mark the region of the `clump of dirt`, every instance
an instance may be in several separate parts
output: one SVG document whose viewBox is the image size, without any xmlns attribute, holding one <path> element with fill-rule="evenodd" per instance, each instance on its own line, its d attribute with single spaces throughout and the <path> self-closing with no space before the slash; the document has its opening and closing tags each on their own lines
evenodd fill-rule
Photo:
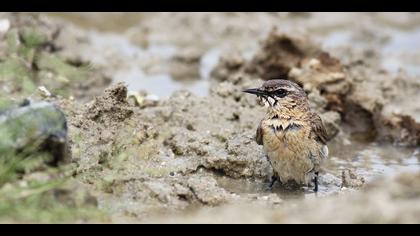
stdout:
<svg viewBox="0 0 420 236">
<path fill-rule="evenodd" d="M 85 112 L 85 115 L 88 119 L 105 124 L 112 122 L 117 122 L 122 121 L 126 119 L 133 114 L 133 110 L 129 108 L 129 105 L 127 101 L 127 88 L 124 84 L 120 83 L 105 90 L 105 94 L 96 98 L 92 103 L 87 105 Z"/>
<path fill-rule="evenodd" d="M 246 177 L 261 178 L 266 179 L 270 177 L 273 173 L 272 169 L 268 161 L 264 158 L 264 154 L 261 149 L 256 147 L 253 135 L 248 133 L 247 135 L 241 134 L 235 134 L 226 140 L 226 150 L 228 155 L 218 156 L 209 156 L 206 160 L 205 166 L 212 169 L 221 170 L 226 174 L 235 178 Z"/>
<path fill-rule="evenodd" d="M 265 41 L 263 41 L 258 52 L 256 53 L 247 66 L 246 71 L 252 73 L 265 80 L 283 78 L 287 78 L 291 69 L 300 65 L 305 58 L 311 57 L 317 53 L 320 50 L 315 46 L 306 38 L 300 37 L 300 38 L 280 33 L 275 27 L 270 33 Z"/>
<path fill-rule="evenodd" d="M 404 74 L 400 74 L 394 77 L 385 71 L 378 70 L 358 65 L 349 68 L 349 75 L 353 77 L 353 89 L 347 96 L 347 114 L 349 117 L 345 119 L 350 122 L 355 120 L 355 115 L 363 118 L 363 123 L 352 126 L 356 127 L 364 124 L 366 133 L 374 131 L 377 139 L 385 141 L 393 142 L 400 145 L 413 146 L 419 145 L 419 112 L 410 104 L 415 104 L 419 97 L 417 92 L 420 87 L 418 82 L 413 78 Z M 350 114 L 356 110 L 357 114 Z"/>
<path fill-rule="evenodd" d="M 418 146 L 420 143 L 420 122 L 419 122 L 409 115 L 397 114 L 393 114 L 383 119 L 381 125 L 383 125 L 385 128 L 381 130 L 380 134 L 383 139 L 393 141 L 400 144 L 405 144 L 413 146 Z"/>
<path fill-rule="evenodd" d="M 176 80 L 188 81 L 191 80 L 198 80 L 200 77 L 200 68 L 201 52 L 192 48 L 188 48 L 174 55 L 171 59 L 169 72 L 172 77 Z"/>
<path fill-rule="evenodd" d="M 211 74 L 213 79 L 216 79 L 220 81 L 235 81 L 234 76 L 237 72 L 241 72 L 243 74 L 248 74 L 264 80 L 287 78 L 291 69 L 295 67 L 299 67 L 304 59 L 318 54 L 319 48 L 310 42 L 307 38 L 287 35 L 279 32 L 275 27 L 261 44 L 259 49 L 249 61 L 245 60 L 239 53 L 233 52 L 229 55 L 224 55 L 217 66 L 213 70 Z"/>
<path fill-rule="evenodd" d="M 76 151 L 73 155 L 73 159 L 76 161 L 82 160 L 81 169 L 89 168 L 95 165 L 108 163 L 108 158 L 117 155 L 124 146 L 124 142 L 120 142 L 120 138 L 127 142 L 133 141 L 136 137 L 138 141 L 142 141 L 140 134 L 126 133 L 130 131 L 133 132 L 131 129 L 134 123 L 126 123 L 134 113 L 127 100 L 127 89 L 125 85 L 119 83 L 105 90 L 104 94 L 95 98 L 94 100 L 86 104 L 83 110 L 79 110 L 76 108 L 83 105 L 78 103 L 64 104 L 64 109 L 68 111 L 70 116 L 70 130 L 72 141 L 75 145 Z M 131 135 L 130 140 L 124 137 Z M 145 130 L 147 126 L 141 128 Z"/>
<path fill-rule="evenodd" d="M 357 188 L 363 186 L 365 182 L 364 178 L 356 175 L 352 170 L 348 169 L 342 171 L 342 186 L 340 187 L 353 188 Z"/>
<path fill-rule="evenodd" d="M 214 96 L 212 100 L 197 97 L 188 93 L 177 93 L 168 100 L 163 102 L 161 106 L 168 106 L 172 108 L 172 114 L 170 119 L 166 123 L 171 126 L 168 130 L 171 136 L 164 142 L 173 152 L 177 156 L 183 157 L 190 156 L 195 156 L 206 169 L 221 171 L 226 175 L 237 178 L 242 177 L 249 177 L 266 178 L 269 173 L 268 169 L 269 163 L 265 158 L 261 159 L 262 153 L 260 149 L 254 140 L 255 131 L 250 131 L 254 128 L 250 125 L 247 126 L 250 132 L 242 133 L 237 132 L 244 129 L 243 124 L 239 120 L 243 121 L 250 120 L 256 115 L 252 114 L 252 110 L 246 109 L 236 108 L 234 104 L 241 106 L 239 102 L 234 100 L 230 101 L 218 96 Z M 215 121 L 221 119 L 226 122 L 221 123 Z M 219 108 L 225 108 L 223 111 Z"/>
<path fill-rule="evenodd" d="M 226 81 L 233 82 L 231 83 L 237 84 L 237 82 L 239 82 L 241 74 L 244 74 L 243 71 L 247 61 L 243 58 L 243 56 L 236 52 L 233 52 L 229 54 L 222 55 L 217 65 L 213 69 L 210 74 L 211 78 L 221 82 Z"/>
<path fill-rule="evenodd" d="M 345 72 L 343 67 L 338 59 L 331 57 L 327 52 L 323 52 L 315 57 L 309 57 L 304 60 L 299 67 L 293 67 L 288 75 L 290 79 L 302 85 L 306 91 L 312 91 L 316 90 L 320 91 L 320 94 L 326 98 L 328 102 L 326 109 L 343 113 L 344 106 L 343 105 L 346 93 L 347 95 L 351 88 L 351 82 Z"/>
<path fill-rule="evenodd" d="M 214 205 L 219 205 L 222 203 L 226 203 L 227 198 L 230 194 L 224 189 L 219 187 L 215 179 L 210 177 L 198 178 L 193 178 L 195 177 L 188 179 L 188 186 L 192 191 L 199 201 L 205 204 Z"/>
</svg>

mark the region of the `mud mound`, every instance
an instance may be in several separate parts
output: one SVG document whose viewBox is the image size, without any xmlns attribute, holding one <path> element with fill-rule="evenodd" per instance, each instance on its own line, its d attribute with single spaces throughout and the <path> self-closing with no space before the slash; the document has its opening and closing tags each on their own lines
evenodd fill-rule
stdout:
<svg viewBox="0 0 420 236">
<path fill-rule="evenodd" d="M 294 81 L 302 85 L 306 91 L 311 91 L 317 90 L 327 99 L 328 103 L 326 109 L 344 113 L 343 102 L 344 104 L 345 95 L 348 94 L 351 88 L 351 82 L 338 59 L 332 57 L 327 53 L 323 52 L 315 57 L 311 57 L 304 59 L 299 67 L 293 67 L 288 75 L 289 79 Z"/>
<path fill-rule="evenodd" d="M 278 32 L 277 29 L 273 29 L 265 41 L 263 41 L 258 52 L 254 56 L 248 65 L 246 69 L 247 72 L 255 74 L 265 80 L 283 78 L 287 78 L 289 72 L 292 68 L 301 65 L 302 60 L 316 54 L 319 49 L 313 45 L 308 39 L 302 38 L 297 38 L 284 34 Z"/>
<path fill-rule="evenodd" d="M 399 144 L 405 144 L 411 146 L 418 146 L 420 143 L 420 122 L 416 121 L 413 117 L 409 115 L 397 114 L 391 114 L 393 115 L 382 118 L 380 125 L 381 125 L 385 128 L 380 130 L 380 136 L 385 140 L 392 141 Z"/>
<path fill-rule="evenodd" d="M 133 110 L 130 109 L 127 100 L 127 88 L 124 84 L 120 83 L 105 90 L 105 94 L 96 98 L 92 103 L 87 106 L 85 112 L 85 116 L 89 119 L 102 123 L 106 123 L 117 122 L 122 121 L 129 117 L 133 114 Z"/>
<path fill-rule="evenodd" d="M 254 122 L 260 114 L 249 107 L 254 106 L 255 101 L 241 100 L 245 96 L 238 92 L 238 100 L 228 98 L 217 94 L 218 89 L 214 89 L 212 100 L 181 91 L 151 107 L 130 106 L 126 101 L 127 89 L 122 83 L 109 88 L 81 111 L 75 110 L 71 115 L 70 135 L 72 142 L 73 160 L 78 166 L 76 178 L 105 194 L 104 203 L 109 206 L 118 205 L 117 214 L 130 214 L 142 218 L 152 212 L 167 211 L 171 212 L 185 209 L 197 205 L 205 205 L 216 206 L 238 200 L 250 200 L 249 193 L 233 193 L 218 183 L 218 178 L 222 177 L 233 180 L 252 179 L 263 185 L 271 178 L 272 170 L 260 147 L 255 142 Z M 133 206 L 123 205 L 118 203 L 127 201 L 136 202 Z M 270 197 L 264 202 L 280 201 Z M 224 91 L 230 95 L 229 89 L 219 88 Z"/>
<path fill-rule="evenodd" d="M 348 68 L 348 73 L 353 79 L 353 88 L 346 98 L 345 111 L 345 120 L 354 127 L 360 126 L 360 124 L 354 124 L 355 119 L 360 118 L 365 125 L 363 132 L 368 133 L 374 131 L 377 139 L 390 142 L 401 145 L 412 146 L 416 146 L 420 144 L 419 139 L 420 124 L 419 113 L 416 107 L 420 98 L 418 91 L 420 84 L 416 79 L 405 74 L 401 74 L 394 76 L 385 71 L 365 67 L 362 65 L 356 65 Z"/>
<path fill-rule="evenodd" d="M 76 103 L 68 104 L 65 109 L 72 111 L 69 115 L 70 124 L 70 135 L 73 145 L 73 159 L 79 166 L 81 170 L 89 169 L 99 165 L 108 165 L 114 158 L 118 158 L 118 154 L 124 150 L 129 144 L 136 142 L 141 142 L 143 132 L 146 132 L 147 128 L 142 122 L 134 123 L 131 119 L 134 112 L 127 100 L 127 88 L 121 83 L 106 89 L 103 95 L 97 97 L 92 101 L 85 105 L 83 109 L 76 109 L 83 104 Z M 138 133 L 133 133 L 133 129 L 139 129 Z"/>
<path fill-rule="evenodd" d="M 267 160 L 262 157 L 262 151 L 254 141 L 254 137 L 255 131 L 251 125 L 244 127 L 239 120 L 246 121 L 256 118 L 256 114 L 247 109 L 237 109 L 241 106 L 239 101 L 225 99 L 225 98 L 215 95 L 211 101 L 205 98 L 200 98 L 188 93 L 177 93 L 168 100 L 163 102 L 161 106 L 173 109 L 171 116 L 166 122 L 167 128 L 170 133 L 170 137 L 165 140 L 165 145 L 179 158 L 184 158 L 190 156 L 195 157 L 205 169 L 219 171 L 230 177 L 239 178 L 244 177 L 269 178 L 271 168 Z"/>
</svg>

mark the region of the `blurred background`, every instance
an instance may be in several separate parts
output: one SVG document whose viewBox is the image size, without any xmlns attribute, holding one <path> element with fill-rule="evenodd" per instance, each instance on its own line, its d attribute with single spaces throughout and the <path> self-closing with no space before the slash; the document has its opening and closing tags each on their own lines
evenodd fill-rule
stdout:
<svg viewBox="0 0 420 236">
<path fill-rule="evenodd" d="M 233 13 L 50 13 L 46 15 L 67 20 L 89 31 L 86 36 L 89 46 L 85 56 L 87 60 L 103 65 L 113 71 L 114 80 L 127 82 L 131 90 L 144 89 L 159 96 L 166 96 L 180 88 L 185 88 L 198 95 L 208 95 L 208 78 L 211 70 L 217 63 L 220 56 L 227 51 L 236 51 L 249 58 L 257 50 L 259 42 L 275 27 L 283 32 L 307 34 L 324 49 L 337 55 L 351 47 L 351 53 L 363 52 L 379 54 L 381 67 L 392 72 L 402 69 L 413 75 L 419 75 L 419 58 L 417 50 L 420 38 L 419 15 L 415 13 L 249 13 Z"/>
</svg>

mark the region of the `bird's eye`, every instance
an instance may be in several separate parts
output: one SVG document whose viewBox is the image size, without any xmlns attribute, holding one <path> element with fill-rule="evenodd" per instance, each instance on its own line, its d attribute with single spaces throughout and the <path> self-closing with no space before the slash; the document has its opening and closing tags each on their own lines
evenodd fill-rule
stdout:
<svg viewBox="0 0 420 236">
<path fill-rule="evenodd" d="M 275 95 L 281 98 L 285 97 L 287 95 L 287 91 L 284 89 L 279 89 L 275 91 Z"/>
</svg>

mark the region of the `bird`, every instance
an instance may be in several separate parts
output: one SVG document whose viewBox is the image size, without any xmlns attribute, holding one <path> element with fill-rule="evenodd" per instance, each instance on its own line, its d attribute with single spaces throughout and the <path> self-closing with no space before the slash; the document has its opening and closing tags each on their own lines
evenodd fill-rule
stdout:
<svg viewBox="0 0 420 236">
<path fill-rule="evenodd" d="M 272 188 L 276 181 L 280 181 L 283 185 L 293 181 L 299 185 L 314 186 L 313 192 L 318 192 L 318 179 L 321 166 L 324 160 L 328 158 L 327 133 L 321 117 L 315 111 L 311 109 L 307 95 L 303 88 L 297 84 L 289 80 L 279 79 L 265 81 L 260 88 L 246 89 L 242 91 L 257 96 L 268 109 L 264 117 L 260 122 L 256 132 L 256 141 L 258 145 L 262 145 L 265 153 L 274 171 L 269 187 Z"/>
</svg>

